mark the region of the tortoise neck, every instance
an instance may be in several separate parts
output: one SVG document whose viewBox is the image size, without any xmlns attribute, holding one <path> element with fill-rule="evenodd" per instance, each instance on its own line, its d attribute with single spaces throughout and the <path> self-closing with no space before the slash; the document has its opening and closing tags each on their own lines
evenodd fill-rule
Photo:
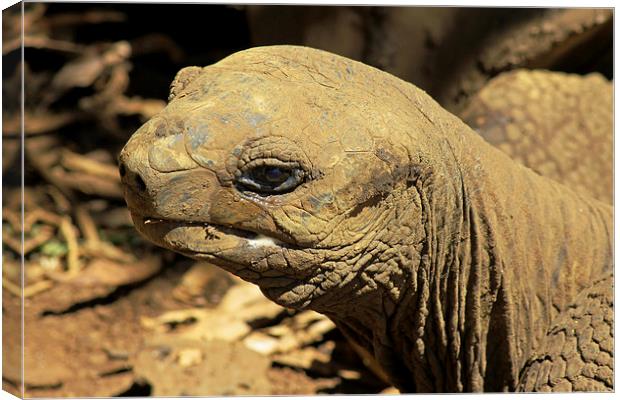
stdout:
<svg viewBox="0 0 620 400">
<path fill-rule="evenodd" d="M 612 267 L 612 210 L 610 206 L 576 193 L 517 164 L 468 129 L 461 136 L 446 139 L 442 149 L 454 155 L 442 168 L 412 184 L 419 195 L 426 239 L 421 247 L 411 247 L 416 255 L 400 267 L 409 290 L 389 313 L 377 293 L 360 302 L 353 316 L 334 313 L 333 318 L 339 327 L 372 353 L 398 387 L 405 392 L 448 392 L 507 391 L 516 389 L 520 370 L 544 335 L 552 319 L 571 302 L 574 297 L 594 279 Z"/>
<path fill-rule="evenodd" d="M 462 223 L 459 230 L 461 241 L 455 241 L 451 251 L 455 256 L 452 262 L 442 266 L 441 299 L 454 299 L 445 305 L 447 343 L 458 356 L 448 352 L 451 363 L 461 372 L 457 381 L 462 382 L 464 391 L 502 391 L 515 389 L 520 370 L 543 337 L 553 318 L 570 304 L 577 294 L 599 276 L 612 268 L 612 208 L 598 201 L 579 194 L 512 161 L 502 153 L 489 145 L 469 129 L 463 133 L 467 138 L 450 143 L 455 148 L 456 160 L 462 179 Z"/>
<path fill-rule="evenodd" d="M 407 184 L 409 192 L 415 194 L 419 207 L 405 214 L 419 221 L 424 241 L 413 239 L 408 252 L 404 249 L 396 258 L 403 273 L 399 281 L 404 285 L 399 300 L 388 311 L 385 291 L 379 288 L 362 296 L 356 291 L 356 306 L 354 311 L 349 307 L 318 310 L 333 318 L 339 327 L 373 355 L 399 389 L 406 392 L 463 392 L 515 390 L 522 367 L 543 337 L 552 319 L 572 301 L 578 293 L 597 277 L 612 268 L 612 207 L 579 194 L 516 163 L 487 143 L 455 117 L 439 112 L 429 116 L 428 123 L 437 126 L 441 134 L 419 138 L 409 151 L 415 158 Z"/>
</svg>

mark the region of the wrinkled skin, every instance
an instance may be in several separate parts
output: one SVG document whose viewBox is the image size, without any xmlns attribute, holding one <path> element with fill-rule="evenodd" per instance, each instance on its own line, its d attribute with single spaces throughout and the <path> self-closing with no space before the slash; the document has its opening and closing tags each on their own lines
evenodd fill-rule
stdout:
<svg viewBox="0 0 620 400">
<path fill-rule="evenodd" d="M 119 157 L 125 194 L 136 228 L 151 241 L 191 257 L 207 260 L 259 286 L 267 297 L 286 307 L 314 309 L 331 317 L 346 335 L 372 353 L 401 391 L 414 392 L 516 390 L 522 366 L 533 356 L 551 323 L 594 278 L 611 273 L 611 207 L 570 190 L 519 165 L 488 144 L 416 87 L 375 69 L 329 53 L 302 47 L 276 46 L 241 51 L 207 68 L 192 67 L 181 71 L 173 83 L 170 104 L 134 134 Z M 288 171 L 299 179 L 286 192 L 271 194 L 259 193 L 247 180 L 265 165 Z"/>
</svg>

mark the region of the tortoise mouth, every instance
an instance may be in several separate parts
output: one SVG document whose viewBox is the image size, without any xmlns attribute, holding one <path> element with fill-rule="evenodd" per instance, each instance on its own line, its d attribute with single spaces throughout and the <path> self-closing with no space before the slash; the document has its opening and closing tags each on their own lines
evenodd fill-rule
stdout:
<svg viewBox="0 0 620 400">
<path fill-rule="evenodd" d="M 194 258 L 202 254 L 220 255 L 234 250 L 237 255 L 245 254 L 247 259 L 252 254 L 260 255 L 266 251 L 280 250 L 284 249 L 293 250 L 298 250 L 302 248 L 288 241 L 284 241 L 272 234 L 244 229 L 205 221 L 191 221 L 168 218 L 153 217 L 132 211 L 131 215 L 137 230 L 148 239 L 157 244 L 183 254 L 188 255 Z"/>
<path fill-rule="evenodd" d="M 131 212 L 136 229 L 150 241 L 188 257 L 212 263 L 247 281 L 257 284 L 266 296 L 285 307 L 304 308 L 313 300 L 304 294 L 310 278 L 315 275 L 317 266 L 316 259 L 302 257 L 309 250 L 258 232 L 201 221 L 187 221 L 146 216 Z"/>
<path fill-rule="evenodd" d="M 226 234 L 231 235 L 250 240 L 258 238 L 261 234 L 251 231 L 208 222 L 190 221 L 158 218 L 146 216 L 140 216 L 142 225 L 171 224 L 176 224 L 180 226 L 197 226 L 204 227 L 207 231 L 207 238 L 208 240 L 210 235 L 216 235 L 216 231 Z"/>
</svg>

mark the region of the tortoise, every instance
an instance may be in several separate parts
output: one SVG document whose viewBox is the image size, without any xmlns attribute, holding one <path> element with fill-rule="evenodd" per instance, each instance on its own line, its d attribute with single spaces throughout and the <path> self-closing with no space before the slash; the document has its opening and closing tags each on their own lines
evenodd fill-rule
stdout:
<svg viewBox="0 0 620 400">
<path fill-rule="evenodd" d="M 206 68 L 192 67 L 181 70 L 173 82 L 169 105 L 132 135 L 119 157 L 125 197 L 137 230 L 150 241 L 193 258 L 208 261 L 258 285 L 266 296 L 285 307 L 316 310 L 331 318 L 347 337 L 371 354 L 402 392 L 459 392 L 532 390 L 613 390 L 613 309 L 612 206 L 542 175 L 511 159 L 413 85 L 374 68 L 324 51 L 294 46 L 269 46 L 240 51 Z"/>
</svg>

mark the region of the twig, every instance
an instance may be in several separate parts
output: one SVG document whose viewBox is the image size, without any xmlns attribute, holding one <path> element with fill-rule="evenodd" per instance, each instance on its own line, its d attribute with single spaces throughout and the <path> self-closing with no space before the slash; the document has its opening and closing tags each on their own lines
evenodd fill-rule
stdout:
<svg viewBox="0 0 620 400">
<path fill-rule="evenodd" d="M 21 231 L 21 226 L 22 222 L 19 214 L 12 210 L 8 208 L 4 207 L 2 210 L 2 219 L 8 222 L 12 229 L 19 235 Z M 18 254 L 22 254 L 22 245 L 21 238 L 17 239 L 13 236 L 9 235 L 9 234 L 3 227 L 2 232 L 2 243 L 6 244 L 13 251 Z"/>
<path fill-rule="evenodd" d="M 56 187 L 66 196 L 70 198 L 73 197 L 73 193 L 63 180 L 58 178 L 57 174 L 54 174 L 51 167 L 54 162 L 53 157 L 42 157 L 41 155 L 49 151 L 49 146 L 41 146 L 38 142 L 33 139 L 26 141 L 25 150 L 26 154 L 25 155 L 28 163 L 33 166 L 42 177 L 51 184 Z"/>
<path fill-rule="evenodd" d="M 76 217 L 78 225 L 86 240 L 84 244 L 81 245 L 82 254 L 85 255 L 95 257 L 102 257 L 111 260 L 126 263 L 136 262 L 136 260 L 134 256 L 125 252 L 113 245 L 101 240 L 97 231 L 95 223 L 86 208 L 80 205 L 76 210 Z"/>
<path fill-rule="evenodd" d="M 40 48 L 73 53 L 83 53 L 85 46 L 77 44 L 67 41 L 51 39 L 46 37 L 32 36 L 25 36 L 23 42 L 23 46 L 31 48 Z M 5 55 L 19 48 L 22 44 L 21 38 L 15 38 L 6 42 L 2 47 L 2 53 Z"/>
<path fill-rule="evenodd" d="M 54 286 L 54 282 L 48 280 L 44 280 L 24 287 L 23 292 L 23 297 L 25 298 L 30 297 L 49 289 Z"/>
<path fill-rule="evenodd" d="M 7 290 L 12 294 L 18 297 L 24 297 L 22 298 L 30 297 L 49 289 L 54 286 L 54 282 L 46 280 L 35 283 L 27 286 L 22 289 L 19 285 L 15 284 L 5 277 L 2 277 L 2 284 L 3 288 Z"/>
<path fill-rule="evenodd" d="M 60 230 L 64 237 L 67 244 L 68 251 L 67 254 L 67 265 L 69 273 L 75 273 L 80 270 L 79 259 L 79 249 L 76 235 L 74 227 L 71 222 L 70 217 L 67 216 L 62 219 L 60 226 Z"/>
<path fill-rule="evenodd" d="M 155 99 L 144 99 L 137 97 L 127 98 L 129 97 L 120 96 L 114 106 L 115 112 L 124 115 L 132 115 L 136 114 L 140 115 L 146 119 L 150 118 L 161 111 L 165 107 L 166 103 L 164 101 Z"/>
<path fill-rule="evenodd" d="M 77 276 L 79 273 L 78 271 L 74 272 L 54 271 L 45 271 L 44 273 L 45 277 L 49 279 L 54 282 L 65 282 L 69 281 Z"/>
<path fill-rule="evenodd" d="M 24 255 L 29 253 L 36 248 L 37 248 L 49 240 L 54 237 L 54 229 L 49 226 L 43 226 L 37 235 L 28 239 L 24 241 Z"/>
<path fill-rule="evenodd" d="M 95 161 L 89 158 L 72 152 L 64 148 L 61 153 L 61 163 L 66 169 L 85 173 L 91 175 L 93 175 L 115 181 L 120 181 L 118 170 L 116 166 Z"/>
<path fill-rule="evenodd" d="M 48 185 L 46 188 L 46 191 L 50 196 L 53 200 L 56 206 L 57 210 L 64 212 L 68 212 L 71 208 L 71 204 L 64 194 L 56 187 L 52 185 Z"/>
<path fill-rule="evenodd" d="M 4 244 L 5 244 L 17 254 L 21 254 L 22 250 L 21 245 L 21 240 L 15 238 L 9 235 L 5 232 L 3 232 L 4 234 L 2 239 Z"/>
<path fill-rule="evenodd" d="M 18 297 L 22 297 L 22 289 L 19 285 L 15 284 L 12 282 L 7 278 L 3 276 L 2 279 L 2 284 L 3 288 L 7 290 L 12 294 Z"/>
<path fill-rule="evenodd" d="M 82 253 L 89 256 L 96 257 L 101 257 L 109 260 L 116 261 L 124 263 L 132 263 L 136 261 L 136 257 L 131 254 L 127 253 L 115 246 L 106 242 L 102 241 L 96 242 L 86 242 L 82 247 Z"/>
<path fill-rule="evenodd" d="M 24 135 L 29 136 L 39 135 L 47 133 L 51 133 L 64 126 L 77 121 L 84 117 L 80 112 L 63 112 L 59 113 L 43 112 L 35 112 L 26 111 L 24 117 Z M 5 115 L 3 117 L 3 122 L 2 133 L 3 137 L 14 138 L 21 137 L 21 119 L 20 115 Z"/>
<path fill-rule="evenodd" d="M 84 206 L 78 205 L 76 208 L 76 217 L 77 223 L 79 227 L 87 242 L 98 243 L 100 242 L 100 238 L 93 220 L 89 213 Z"/>
<path fill-rule="evenodd" d="M 123 193 L 119 178 L 112 180 L 98 176 L 92 175 L 88 175 L 78 172 L 66 172 L 60 168 L 51 171 L 56 182 L 60 183 L 64 187 L 74 189 L 86 194 L 120 199 L 123 197 Z"/>
<path fill-rule="evenodd" d="M 54 225 L 59 227 L 62 221 L 61 217 L 53 213 L 48 211 L 41 208 L 38 208 L 31 211 L 25 213 L 24 220 L 24 232 L 28 232 L 32 229 L 32 225 L 36 222 L 41 221 L 45 222 L 51 225 Z"/>
<path fill-rule="evenodd" d="M 2 219 L 8 221 L 11 226 L 14 229 L 18 231 L 20 230 L 21 223 L 21 219 L 20 214 L 6 207 L 5 206 L 2 210 Z"/>
<path fill-rule="evenodd" d="M 55 28 L 60 26 L 65 27 L 73 25 L 87 25 L 94 24 L 126 21 L 127 18 L 125 14 L 117 11 L 93 10 L 94 11 L 89 11 L 77 13 L 66 13 L 55 15 L 50 15 L 46 22 L 50 28 Z"/>
</svg>

